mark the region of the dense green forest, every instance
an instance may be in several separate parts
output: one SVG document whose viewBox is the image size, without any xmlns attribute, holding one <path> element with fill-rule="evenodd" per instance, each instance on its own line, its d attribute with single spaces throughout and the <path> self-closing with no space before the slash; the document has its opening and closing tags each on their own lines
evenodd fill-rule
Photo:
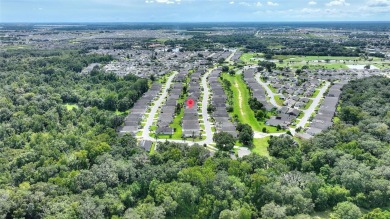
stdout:
<svg viewBox="0 0 390 219">
<path fill-rule="evenodd" d="M 161 143 L 151 155 L 138 147 L 135 139 L 127 135 L 119 137 L 115 130 L 123 118 L 114 114 L 123 99 L 128 99 L 130 106 L 147 88 L 147 81 L 133 76 L 122 78 L 96 70 L 89 75 L 81 75 L 73 66 L 76 60 L 82 66 L 99 61 L 108 61 L 108 57 L 86 55 L 75 52 L 61 52 L 45 58 L 14 54 L 0 62 L 0 218 L 203 218 L 310 218 L 315 212 L 331 210 L 331 218 L 389 218 L 390 180 L 390 79 L 376 77 L 350 82 L 343 91 L 341 109 L 339 115 L 340 121 L 330 130 L 308 141 L 297 143 L 290 136 L 274 137 L 268 142 L 271 159 L 254 154 L 233 161 L 226 152 L 217 152 L 213 157 L 204 147 L 170 143 Z M 65 107 L 73 103 L 78 107 Z"/>
<path fill-rule="evenodd" d="M 282 55 L 294 55 L 317 56 L 352 56 L 350 57 L 359 56 L 362 52 L 364 55 L 364 47 L 368 44 L 364 41 L 356 40 L 352 40 L 340 43 L 334 43 L 333 41 L 322 39 L 314 39 L 310 38 L 306 39 L 291 39 L 286 37 L 276 38 L 261 38 L 257 37 L 252 34 L 215 35 L 207 35 L 204 33 L 194 33 L 192 38 L 183 40 L 169 40 L 165 42 L 165 45 L 174 47 L 177 45 L 183 46 L 185 50 L 198 51 L 206 49 L 213 50 L 217 50 L 221 48 L 214 46 L 220 44 L 229 47 L 243 47 L 248 51 L 261 52 L 269 54 Z M 346 46 L 354 46 L 359 47 L 357 50 L 346 48 Z M 281 49 L 271 49 L 275 45 L 279 45 Z"/>
</svg>

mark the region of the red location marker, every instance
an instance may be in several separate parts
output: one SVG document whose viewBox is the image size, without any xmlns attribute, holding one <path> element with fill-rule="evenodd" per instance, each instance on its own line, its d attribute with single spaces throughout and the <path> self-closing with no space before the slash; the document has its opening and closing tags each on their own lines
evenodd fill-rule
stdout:
<svg viewBox="0 0 390 219">
<path fill-rule="evenodd" d="M 186 103 L 188 107 L 188 108 L 192 108 L 194 104 L 194 100 L 190 98 L 190 99 L 187 100 Z"/>
</svg>

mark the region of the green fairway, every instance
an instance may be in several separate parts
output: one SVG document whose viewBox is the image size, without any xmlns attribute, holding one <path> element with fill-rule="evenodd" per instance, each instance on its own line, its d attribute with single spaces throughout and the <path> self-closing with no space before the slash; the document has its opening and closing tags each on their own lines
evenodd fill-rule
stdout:
<svg viewBox="0 0 390 219">
<path fill-rule="evenodd" d="M 360 57 L 354 57 L 336 56 L 303 56 L 285 55 L 277 55 L 272 58 L 275 59 L 289 61 L 294 61 L 298 62 L 303 61 L 312 61 L 319 60 L 323 61 L 328 60 L 341 60 L 345 61 L 354 60 L 362 60 L 362 58 Z"/>
<path fill-rule="evenodd" d="M 258 122 L 254 115 L 254 113 L 250 107 L 248 103 L 250 96 L 249 91 L 246 85 L 240 75 L 236 75 L 232 76 L 226 73 L 221 76 L 227 80 L 231 83 L 231 87 L 230 87 L 233 92 L 233 114 L 237 115 L 239 122 L 245 124 L 249 124 L 255 132 L 256 131 L 261 132 L 264 127 L 270 132 L 277 132 L 276 127 L 268 126 L 263 123 L 265 122 Z"/>
<path fill-rule="evenodd" d="M 256 64 L 258 62 L 255 60 L 250 60 L 253 58 L 261 58 L 265 55 L 262 53 L 243 53 L 241 57 L 240 56 L 240 60 L 246 63 L 252 63 Z"/>
<path fill-rule="evenodd" d="M 269 144 L 268 143 L 268 139 L 269 141 L 270 137 L 267 137 L 263 138 L 258 138 L 254 139 L 254 147 L 250 150 L 254 153 L 264 156 L 270 157 L 269 153 L 267 147 L 268 149 Z"/>
<path fill-rule="evenodd" d="M 310 70 L 329 69 L 348 69 L 347 65 L 342 63 L 313 63 L 307 64 L 303 62 L 291 63 L 289 63 L 285 61 L 286 62 L 280 63 L 276 63 L 278 67 L 289 67 L 293 69 L 300 69 L 304 66 L 307 66 Z"/>
</svg>

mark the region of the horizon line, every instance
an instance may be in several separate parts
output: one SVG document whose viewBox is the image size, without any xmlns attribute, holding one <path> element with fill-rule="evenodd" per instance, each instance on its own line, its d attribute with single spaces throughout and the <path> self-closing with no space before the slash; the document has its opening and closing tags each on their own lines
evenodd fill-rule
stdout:
<svg viewBox="0 0 390 219">
<path fill-rule="evenodd" d="M 378 21 L 370 20 L 353 21 L 347 20 L 335 20 L 323 21 L 319 20 L 315 21 L 297 21 L 285 20 L 283 21 L 49 21 L 45 22 L 39 21 L 0 21 L 0 24 L 94 24 L 98 23 L 105 24 L 140 24 L 145 23 L 154 24 L 174 24 L 181 23 L 185 24 L 198 23 L 362 23 L 371 22 L 390 23 L 390 21 L 386 21 L 376 20 Z"/>
</svg>

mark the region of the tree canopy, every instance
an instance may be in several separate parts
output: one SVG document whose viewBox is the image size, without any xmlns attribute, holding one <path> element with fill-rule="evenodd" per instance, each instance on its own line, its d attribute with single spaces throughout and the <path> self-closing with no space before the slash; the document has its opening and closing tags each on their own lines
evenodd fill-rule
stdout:
<svg viewBox="0 0 390 219">
<path fill-rule="evenodd" d="M 79 61 L 83 67 L 92 62 L 99 61 L 100 56 L 63 52 L 44 54 L 48 59 L 27 54 L 21 54 L 0 59 L 0 217 L 6 218 L 218 218 L 308 218 L 316 211 L 331 210 L 330 218 L 388 218 L 390 175 L 390 131 L 390 79 L 378 77 L 356 80 L 345 86 L 341 98 L 339 120 L 333 127 L 309 140 L 298 143 L 290 136 L 272 137 L 269 141 L 270 158 L 253 153 L 233 161 L 225 150 L 231 150 L 236 141 L 230 134 L 221 132 L 214 136 L 219 151 L 211 153 L 204 146 L 164 142 L 160 142 L 153 153 L 146 152 L 137 145 L 137 140 L 130 135 L 118 136 L 116 129 L 123 119 L 108 103 L 127 99 L 135 102 L 147 88 L 146 80 L 133 76 L 119 77 L 98 71 L 88 75 L 81 75 L 72 61 Z M 244 124 L 240 130 L 248 130 Z"/>
</svg>

